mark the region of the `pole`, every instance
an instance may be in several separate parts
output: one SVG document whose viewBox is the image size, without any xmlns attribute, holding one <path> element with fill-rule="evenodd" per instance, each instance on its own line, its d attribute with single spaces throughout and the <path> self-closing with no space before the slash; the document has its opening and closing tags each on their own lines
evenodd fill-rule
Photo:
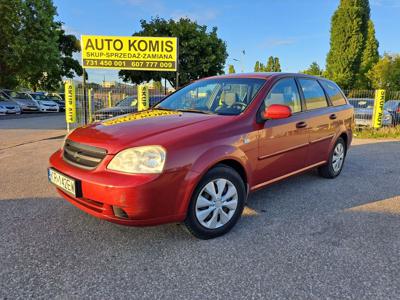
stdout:
<svg viewBox="0 0 400 300">
<path fill-rule="evenodd" d="M 83 68 L 83 86 L 82 84 L 83 90 L 83 106 L 84 120 L 84 124 L 85 126 L 88 122 L 87 117 L 87 111 L 88 107 L 87 107 L 86 90 L 86 83 L 85 68 Z"/>
<path fill-rule="evenodd" d="M 92 120 L 92 91 L 93 89 L 91 88 L 89 89 L 88 90 L 88 106 L 89 118 L 89 122 L 93 121 Z"/>
<path fill-rule="evenodd" d="M 166 84 L 167 82 L 166 78 L 164 78 L 164 95 L 167 95 L 167 88 Z"/>
<path fill-rule="evenodd" d="M 178 89 L 179 85 L 179 38 L 177 38 L 177 59 L 176 74 L 176 90 Z"/>
<path fill-rule="evenodd" d="M 108 94 L 108 107 L 112 107 L 111 94 L 113 92 L 109 91 Z"/>
</svg>

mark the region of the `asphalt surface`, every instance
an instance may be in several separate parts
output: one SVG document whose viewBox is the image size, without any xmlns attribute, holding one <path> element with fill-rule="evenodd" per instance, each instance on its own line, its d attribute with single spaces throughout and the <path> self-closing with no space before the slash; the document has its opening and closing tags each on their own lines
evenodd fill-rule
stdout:
<svg viewBox="0 0 400 300">
<path fill-rule="evenodd" d="M 400 141 L 379 142 L 357 141 L 348 154 L 342 174 L 334 180 L 322 179 L 312 172 L 278 183 L 251 195 L 243 217 L 230 233 L 220 238 L 206 241 L 197 240 L 185 232 L 181 225 L 173 224 L 144 228 L 124 227 L 99 220 L 82 212 L 57 196 L 54 188 L 47 183 L 46 173 L 47 159 L 61 144 L 62 138 L 30 140 L 22 145 L 0 150 L 0 212 L 0 298 L 61 298 L 210 299 L 322 299 L 400 299 Z M 7 120 L 0 120 L 0 139 L 4 143 L 10 129 L 5 129 Z"/>
</svg>

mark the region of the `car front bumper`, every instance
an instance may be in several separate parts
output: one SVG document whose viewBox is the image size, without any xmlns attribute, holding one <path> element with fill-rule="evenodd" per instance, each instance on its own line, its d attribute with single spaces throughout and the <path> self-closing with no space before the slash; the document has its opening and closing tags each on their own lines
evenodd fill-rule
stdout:
<svg viewBox="0 0 400 300">
<path fill-rule="evenodd" d="M 184 168 L 171 172 L 165 172 L 161 174 L 137 174 L 133 175 L 120 173 L 107 170 L 106 167 L 113 156 L 107 155 L 97 168 L 93 170 L 86 170 L 71 165 L 62 159 L 62 149 L 50 156 L 50 167 L 81 182 L 81 197 L 74 197 L 57 187 L 58 194 L 80 209 L 94 216 L 105 220 L 123 225 L 138 226 L 145 226 L 184 221 L 190 197 L 199 176 L 197 172 L 188 171 Z M 127 216 L 121 217 L 114 213 L 114 208 L 123 209 Z"/>
</svg>

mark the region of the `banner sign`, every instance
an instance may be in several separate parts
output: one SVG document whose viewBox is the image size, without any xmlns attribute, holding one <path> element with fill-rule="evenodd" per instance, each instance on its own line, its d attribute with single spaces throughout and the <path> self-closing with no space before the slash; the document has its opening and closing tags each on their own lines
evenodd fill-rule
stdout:
<svg viewBox="0 0 400 300">
<path fill-rule="evenodd" d="M 81 35 L 82 61 L 83 68 L 98 68 L 115 69 L 138 70 L 165 71 L 177 71 L 178 47 L 177 38 L 173 37 L 148 37 L 134 36 L 128 37 L 106 36 L 91 36 Z"/>
<path fill-rule="evenodd" d="M 146 110 L 149 109 L 149 90 L 147 85 L 139 85 L 138 88 L 137 92 L 138 100 L 138 111 Z"/>
<path fill-rule="evenodd" d="M 65 110 L 66 122 L 69 123 L 75 123 L 76 121 L 76 104 L 75 87 L 72 81 L 73 80 L 67 80 L 65 83 Z"/>
<path fill-rule="evenodd" d="M 385 100 L 385 90 L 376 90 L 375 93 L 375 97 L 373 113 L 373 117 L 372 121 L 373 121 L 372 127 L 374 128 L 378 128 L 382 127 L 383 111 L 384 104 Z"/>
</svg>

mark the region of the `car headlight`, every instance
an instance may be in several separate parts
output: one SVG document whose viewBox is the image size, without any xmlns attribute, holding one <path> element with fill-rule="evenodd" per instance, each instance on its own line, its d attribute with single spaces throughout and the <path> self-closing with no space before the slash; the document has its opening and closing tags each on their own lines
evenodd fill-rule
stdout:
<svg viewBox="0 0 400 300">
<path fill-rule="evenodd" d="M 160 146 L 143 146 L 141 147 L 129 148 L 118 153 L 110 162 L 107 167 L 108 169 L 127 173 L 136 174 L 161 173 L 163 170 L 166 158 L 166 152 L 164 148 Z"/>
<path fill-rule="evenodd" d="M 5 109 L 5 106 L 0 105 L 0 109 Z"/>
</svg>

